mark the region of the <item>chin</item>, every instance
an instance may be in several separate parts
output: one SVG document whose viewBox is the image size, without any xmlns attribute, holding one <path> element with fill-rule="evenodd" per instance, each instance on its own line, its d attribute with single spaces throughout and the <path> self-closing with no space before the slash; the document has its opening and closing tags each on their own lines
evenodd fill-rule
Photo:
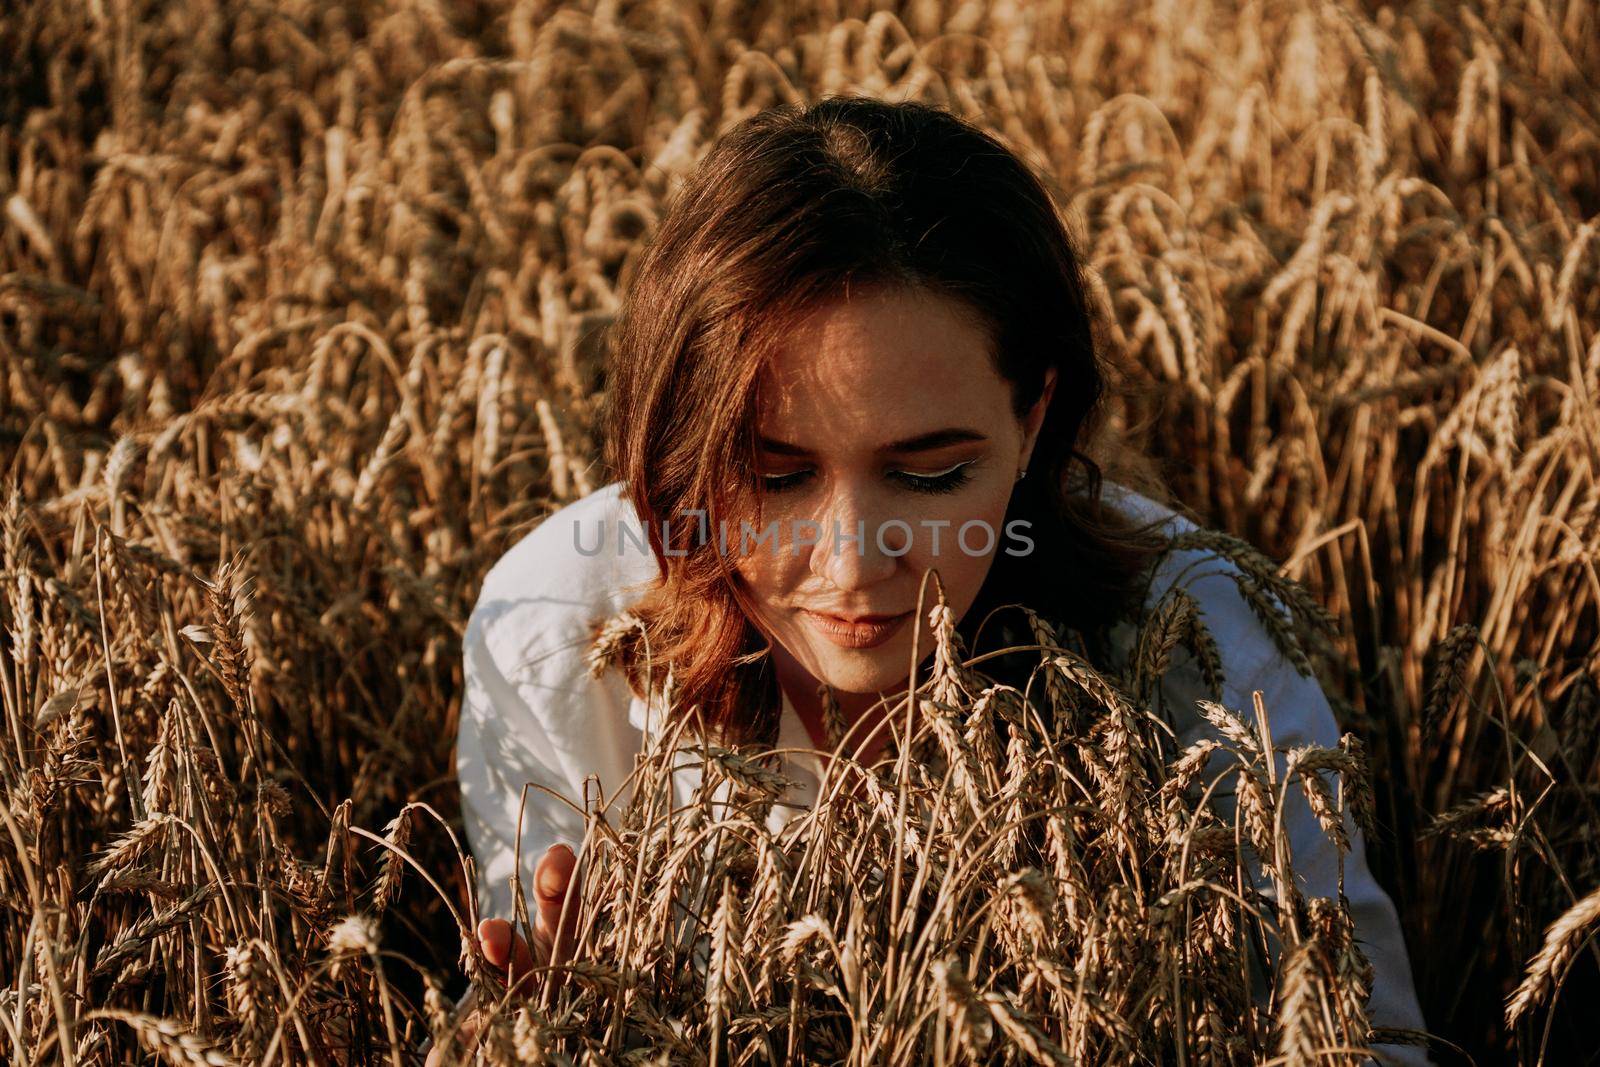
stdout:
<svg viewBox="0 0 1600 1067">
<path fill-rule="evenodd" d="M 906 679 L 905 651 L 886 653 L 882 650 L 842 655 L 836 650 L 831 650 L 820 665 L 820 679 L 837 691 L 853 693 L 876 693 L 894 688 Z"/>
</svg>

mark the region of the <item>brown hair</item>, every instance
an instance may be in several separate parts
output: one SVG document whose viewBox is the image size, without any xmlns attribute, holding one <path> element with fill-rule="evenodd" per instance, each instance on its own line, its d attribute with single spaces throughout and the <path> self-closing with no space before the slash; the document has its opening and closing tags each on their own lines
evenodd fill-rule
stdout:
<svg viewBox="0 0 1600 1067">
<path fill-rule="evenodd" d="M 1026 477 L 1017 484 L 1006 519 L 1027 519 L 1038 549 L 1026 555 L 996 554 L 986 581 L 959 628 L 971 649 L 974 630 L 994 607 L 1021 602 L 1081 633 L 1097 632 L 1136 605 L 1140 577 L 1159 551 L 1160 539 L 1100 504 L 1103 475 L 1165 503 L 1170 500 L 1152 464 L 1110 438 L 1104 403 L 1121 387 L 1104 355 L 1076 249 L 1045 186 L 993 136 L 937 106 L 832 96 L 807 108 L 787 104 L 756 114 L 721 136 L 680 191 L 631 278 L 622 313 L 611 332 L 604 456 L 648 532 L 662 576 L 631 609 L 642 624 L 613 648 L 637 693 L 659 685 L 670 664 L 675 713 L 698 707 L 703 725 L 732 740 L 771 735 L 778 700 L 762 637 L 741 608 L 728 559 L 685 513 L 703 509 L 712 531 L 760 508 L 754 468 L 757 375 L 788 327 L 812 306 L 873 282 L 920 286 L 964 303 L 991 333 L 998 370 L 1012 384 L 1019 418 L 1039 396 L 1047 366 L 1059 374 Z"/>
</svg>

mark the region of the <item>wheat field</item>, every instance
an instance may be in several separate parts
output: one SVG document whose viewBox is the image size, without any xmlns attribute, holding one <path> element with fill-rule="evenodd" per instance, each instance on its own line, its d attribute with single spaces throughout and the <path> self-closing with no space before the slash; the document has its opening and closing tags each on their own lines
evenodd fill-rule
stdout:
<svg viewBox="0 0 1600 1067">
<path fill-rule="evenodd" d="M 1600 505 L 1600 13 L 1592 0 L 1399 4 L 796 0 L 792 4 L 503 0 L 13 0 L 0 16 L 0 427 L 7 484 L 0 508 L 0 903 L 0 1057 L 13 1064 L 411 1063 L 454 1028 L 448 1008 L 472 982 L 495 1006 L 481 1055 L 497 1063 L 1350 1063 L 1374 1040 L 1364 1009 L 1365 962 L 1339 901 L 1297 896 L 1274 815 L 1300 790 L 1337 844 L 1349 815 L 1368 828 L 1369 860 L 1401 915 L 1437 1063 L 1570 1064 L 1600 1056 Z M 1268 708 L 1207 708 L 1226 743 L 1174 752 L 1137 698 L 1178 646 L 1206 647 L 1191 606 L 1172 599 L 1149 618 L 1131 677 L 1104 677 L 1044 618 L 1033 624 L 1039 681 L 1025 693 L 986 686 L 944 625 L 937 668 L 919 691 L 922 726 L 886 768 L 839 761 L 830 801 L 777 836 L 761 820 L 781 782 L 760 755 L 676 739 L 641 765 L 637 805 L 591 816 L 579 955 L 529 1003 L 507 997 L 460 935 L 472 919 L 453 768 L 462 629 L 487 567 L 546 513 L 609 480 L 596 458 L 606 336 L 638 252 L 687 172 L 718 133 L 766 106 L 838 93 L 933 101 L 991 129 L 1044 174 L 1091 262 L 1110 340 L 1140 387 L 1119 413 L 1260 589 L 1278 589 L 1347 733 L 1338 749 L 1301 749 L 1275 774 Z M 664 768 L 700 758 L 723 800 L 667 811 Z M 1230 816 L 1193 787 L 1201 766 L 1226 749 L 1238 805 Z M 1260 857 L 1280 890 L 1272 900 L 1244 890 L 1247 858 Z M 1247 958 L 1261 944 L 1277 962 L 1258 997 Z"/>
</svg>

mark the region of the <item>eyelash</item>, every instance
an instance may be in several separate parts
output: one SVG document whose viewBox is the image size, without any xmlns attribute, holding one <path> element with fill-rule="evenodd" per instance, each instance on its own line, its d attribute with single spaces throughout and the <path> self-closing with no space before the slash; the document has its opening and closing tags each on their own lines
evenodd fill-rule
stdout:
<svg viewBox="0 0 1600 1067">
<path fill-rule="evenodd" d="M 890 472 L 890 476 L 898 481 L 910 491 L 934 495 L 952 493 L 964 486 L 970 478 L 969 468 L 975 461 L 970 460 L 934 475 L 914 475 L 901 471 Z M 802 470 L 781 475 L 762 475 L 762 484 L 768 492 L 783 492 L 797 487 L 814 472 Z"/>
</svg>

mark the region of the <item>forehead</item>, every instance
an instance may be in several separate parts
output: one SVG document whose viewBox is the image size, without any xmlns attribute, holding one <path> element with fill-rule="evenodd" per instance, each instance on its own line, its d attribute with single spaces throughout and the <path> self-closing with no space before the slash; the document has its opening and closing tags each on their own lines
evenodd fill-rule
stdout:
<svg viewBox="0 0 1600 1067">
<path fill-rule="evenodd" d="M 995 368 L 990 335 L 964 304 L 925 289 L 875 286 L 814 307 L 786 336 L 761 376 L 759 430 L 764 435 L 823 448 L 833 443 L 866 443 L 863 437 L 889 441 L 955 422 L 988 423 L 1010 414 L 1010 387 Z"/>
</svg>

